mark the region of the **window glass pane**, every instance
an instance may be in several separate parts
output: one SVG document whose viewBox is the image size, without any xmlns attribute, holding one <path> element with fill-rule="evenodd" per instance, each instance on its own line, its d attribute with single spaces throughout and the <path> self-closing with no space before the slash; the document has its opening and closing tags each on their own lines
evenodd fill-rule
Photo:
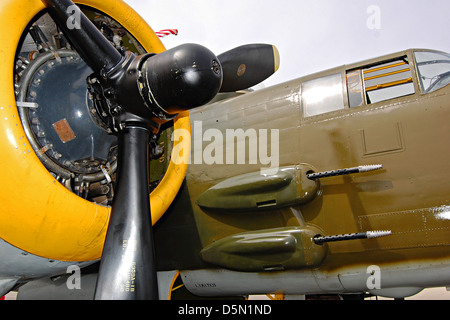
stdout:
<svg viewBox="0 0 450 320">
<path fill-rule="evenodd" d="M 371 104 L 387 100 L 412 94 L 416 93 L 415 92 L 413 83 L 405 83 L 407 84 L 398 85 L 380 89 L 373 91 L 367 93 Z"/>
<path fill-rule="evenodd" d="M 436 52 L 418 51 L 415 54 L 416 63 L 419 74 L 421 88 L 423 93 L 429 93 L 437 90 L 449 84 L 450 82 L 450 55 L 448 54 Z"/>
<path fill-rule="evenodd" d="M 364 100 L 362 83 L 361 70 L 356 70 L 358 71 L 349 72 L 347 75 L 347 87 L 349 102 L 349 106 L 352 107 L 357 107 L 362 105 Z"/>
<path fill-rule="evenodd" d="M 374 103 L 387 100 L 415 93 L 411 70 L 408 62 L 405 57 L 401 59 L 387 63 L 382 64 L 369 68 L 363 70 L 365 89 L 367 96 L 367 103 Z"/>
<path fill-rule="evenodd" d="M 302 85 L 302 97 L 303 113 L 304 117 L 312 116 L 338 110 L 344 108 L 344 97 L 342 85 L 342 79 L 341 74 L 337 74 L 329 76 L 304 82 Z"/>
</svg>

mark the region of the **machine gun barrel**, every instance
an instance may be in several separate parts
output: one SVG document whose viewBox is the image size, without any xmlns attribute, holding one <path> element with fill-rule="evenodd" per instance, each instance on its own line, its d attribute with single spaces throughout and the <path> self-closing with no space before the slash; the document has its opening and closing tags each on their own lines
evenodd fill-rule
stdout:
<svg viewBox="0 0 450 320">
<path fill-rule="evenodd" d="M 380 164 L 376 165 L 364 165 L 356 167 L 350 168 L 340 169 L 328 171 L 307 174 L 307 178 L 312 180 L 320 178 L 330 177 L 335 176 L 351 174 L 356 173 L 360 173 L 372 171 L 381 169 L 383 166 Z"/>
<path fill-rule="evenodd" d="M 392 234 L 392 231 L 388 230 L 385 230 L 381 231 L 370 231 L 359 233 L 344 234 L 340 235 L 322 236 L 317 236 L 313 239 L 316 244 L 322 244 L 328 242 L 344 241 L 348 240 L 365 239 L 369 239 L 382 237 L 387 236 Z"/>
</svg>

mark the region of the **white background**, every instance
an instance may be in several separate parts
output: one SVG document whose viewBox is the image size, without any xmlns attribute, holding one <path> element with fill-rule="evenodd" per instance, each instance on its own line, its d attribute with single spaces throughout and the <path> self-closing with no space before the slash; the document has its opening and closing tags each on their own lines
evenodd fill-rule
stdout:
<svg viewBox="0 0 450 320">
<path fill-rule="evenodd" d="M 206 46 L 218 55 L 237 46 L 249 43 L 267 43 L 276 45 L 280 52 L 281 64 L 279 71 L 264 83 L 268 86 L 334 67 L 359 61 L 411 48 L 426 48 L 450 52 L 450 43 L 448 35 L 450 28 L 450 0 L 320 0 L 313 1 L 291 0 L 124 0 L 131 6 L 146 20 L 155 31 L 163 29 L 175 28 L 179 30 L 179 35 L 166 37 L 161 40 L 168 49 L 184 43 L 196 43 Z"/>
</svg>

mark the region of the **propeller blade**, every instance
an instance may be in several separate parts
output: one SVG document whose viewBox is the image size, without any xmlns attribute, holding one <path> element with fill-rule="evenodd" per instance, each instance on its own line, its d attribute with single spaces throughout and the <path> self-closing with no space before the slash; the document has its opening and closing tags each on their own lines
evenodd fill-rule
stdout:
<svg viewBox="0 0 450 320">
<path fill-rule="evenodd" d="M 116 190 L 109 224 L 104 246 L 96 288 L 95 299 L 108 300 L 154 300 L 158 299 L 156 264 L 153 242 L 153 236 L 148 187 L 148 149 L 150 132 L 144 128 L 138 126 L 125 129 L 119 136 L 119 151 Z"/>
<path fill-rule="evenodd" d="M 60 27 L 64 34 L 71 42 L 85 62 L 96 72 L 107 72 L 116 66 L 121 61 L 122 56 L 109 42 L 103 35 L 91 22 L 71 0 L 41 0 L 47 8 L 55 23 Z M 80 25 L 68 27 L 69 21 L 73 21 L 74 17 L 78 17 L 76 23 Z"/>
<path fill-rule="evenodd" d="M 235 48 L 219 55 L 218 57 L 223 69 L 223 82 L 220 92 L 232 92 L 249 88 L 265 80 L 278 70 L 280 62 L 280 58 L 278 50 L 275 46 L 266 44 L 250 44 Z"/>
</svg>

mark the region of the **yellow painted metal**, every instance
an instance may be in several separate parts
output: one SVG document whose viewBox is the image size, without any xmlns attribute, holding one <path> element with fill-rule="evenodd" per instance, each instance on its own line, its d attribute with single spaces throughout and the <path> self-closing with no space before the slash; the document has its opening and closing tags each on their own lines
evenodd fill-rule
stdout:
<svg viewBox="0 0 450 320">
<path fill-rule="evenodd" d="M 410 78 L 402 80 L 390 82 L 388 83 L 380 84 L 366 88 L 366 92 L 373 91 L 381 89 L 399 85 L 413 82 L 412 78 L 410 76 Z"/>
<path fill-rule="evenodd" d="M 282 293 L 275 293 L 273 294 L 267 294 L 266 296 L 271 300 L 285 300 L 285 295 Z"/>
<path fill-rule="evenodd" d="M 1 0 L 0 5 L 0 29 L 4 30 L 0 50 L 0 201 L 0 238 L 21 249 L 30 253 L 50 259 L 69 261 L 88 261 L 100 259 L 110 213 L 110 209 L 81 199 L 69 191 L 54 179 L 38 159 L 24 133 L 17 110 L 14 92 L 13 72 L 16 50 L 23 32 L 34 17 L 45 8 L 40 0 Z M 118 0 L 80 0 L 74 2 L 89 6 L 105 13 L 119 22 L 141 43 L 148 52 L 158 53 L 165 50 L 164 46 L 144 20 L 127 4 Z M 158 221 L 175 197 L 183 181 L 187 168 L 186 162 L 173 160 L 162 182 L 150 195 L 153 224 Z M 189 113 L 184 113 L 175 122 L 175 129 L 190 129 Z M 190 141 L 180 141 L 186 153 L 190 151 Z M 174 153 L 175 158 L 180 156 Z"/>
<path fill-rule="evenodd" d="M 410 72 L 411 71 L 410 68 L 407 68 L 403 69 L 387 73 L 374 76 L 365 78 L 364 80 L 367 81 L 371 80 L 385 77 L 389 76 L 406 72 Z"/>
<path fill-rule="evenodd" d="M 396 67 L 399 66 L 408 64 L 407 63 L 403 61 L 401 62 L 385 66 L 372 69 L 366 70 L 365 69 L 364 74 L 367 74 L 383 70 Z"/>
<path fill-rule="evenodd" d="M 177 279 L 180 275 L 180 273 L 177 269 L 177 271 L 173 278 L 171 282 L 167 299 L 170 300 L 171 300 L 172 292 L 184 286 L 184 284 L 182 284 L 174 288 L 175 283 Z"/>
<path fill-rule="evenodd" d="M 271 46 L 273 47 L 274 57 L 274 72 L 277 72 L 280 66 L 280 55 L 278 50 L 276 46 Z"/>
</svg>

